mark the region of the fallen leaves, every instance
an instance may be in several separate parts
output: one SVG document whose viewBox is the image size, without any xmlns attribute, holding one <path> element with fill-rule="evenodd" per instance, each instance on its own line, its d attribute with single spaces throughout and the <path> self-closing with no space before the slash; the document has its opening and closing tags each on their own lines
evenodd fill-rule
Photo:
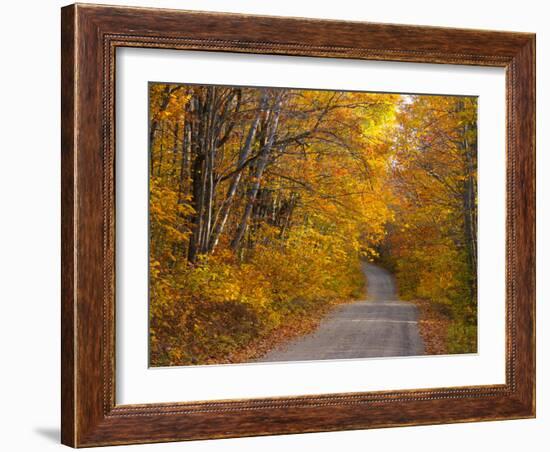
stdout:
<svg viewBox="0 0 550 452">
<path fill-rule="evenodd" d="M 443 306 L 437 304 L 427 300 L 411 300 L 419 308 L 419 319 L 418 323 L 420 332 L 424 342 L 425 352 L 426 355 L 442 355 L 449 354 L 447 337 L 449 328 L 452 322 L 448 314 Z"/>
</svg>

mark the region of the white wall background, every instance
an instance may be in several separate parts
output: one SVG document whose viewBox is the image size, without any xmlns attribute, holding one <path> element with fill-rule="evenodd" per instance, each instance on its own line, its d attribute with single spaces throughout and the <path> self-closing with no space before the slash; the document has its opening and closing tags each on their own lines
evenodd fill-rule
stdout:
<svg viewBox="0 0 550 452">
<path fill-rule="evenodd" d="M 0 359 L 2 371 L 0 375 L 0 449 L 10 451 L 38 451 L 59 450 L 59 366 L 60 231 L 59 85 L 59 49 L 60 1 L 27 0 L 23 2 L 5 2 L 2 7 L 0 93 L 1 154 L 0 179 L 1 212 L 0 231 Z M 545 2 L 534 0 L 496 1 L 462 0 L 458 2 L 393 0 L 360 3 L 356 0 L 336 0 L 262 2 L 258 0 L 112 0 L 118 4 L 279 15 L 463 27 L 537 32 L 538 126 L 538 274 L 544 276 L 550 251 L 549 240 L 542 232 L 550 228 L 550 215 L 545 207 L 550 196 L 550 178 L 543 177 L 550 164 L 550 156 L 544 151 L 550 144 L 548 131 L 550 100 L 550 33 Z M 550 290 L 548 278 L 540 277 L 538 281 L 537 337 L 538 343 L 538 416 L 536 420 L 528 420 L 269 437 L 121 447 L 114 450 L 199 451 L 234 451 L 327 450 L 356 451 L 368 449 L 451 452 L 487 448 L 501 452 L 521 450 L 547 451 L 548 441 L 542 442 L 550 427 L 548 363 L 550 359 L 548 326 L 550 310 L 544 303 L 544 294 Z"/>
</svg>

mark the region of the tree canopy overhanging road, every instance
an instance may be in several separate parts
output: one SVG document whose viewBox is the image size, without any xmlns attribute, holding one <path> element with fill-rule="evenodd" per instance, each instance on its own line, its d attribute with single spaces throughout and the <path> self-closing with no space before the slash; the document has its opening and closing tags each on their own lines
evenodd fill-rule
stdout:
<svg viewBox="0 0 550 452">
<path fill-rule="evenodd" d="M 449 319 L 441 336 L 447 353 L 471 353 L 477 350 L 477 97 L 315 90 L 308 89 L 151 83 L 149 89 L 149 346 L 151 366 L 194 365 L 249 362 L 290 339 L 308 334 L 335 304 L 358 299 L 364 290 L 361 260 L 374 260 L 393 272 L 402 300 L 422 300 Z M 397 354 L 410 353 L 405 334 L 414 329 L 413 306 L 401 303 L 392 292 L 383 307 L 374 304 L 377 299 L 340 308 L 330 328 L 343 325 L 355 331 L 394 331 L 385 341 L 384 353 Z M 385 278 L 373 272 L 371 292 L 385 288 Z M 393 346 L 388 345 L 398 333 L 404 336 Z M 363 336 L 351 334 L 351 343 Z"/>
</svg>

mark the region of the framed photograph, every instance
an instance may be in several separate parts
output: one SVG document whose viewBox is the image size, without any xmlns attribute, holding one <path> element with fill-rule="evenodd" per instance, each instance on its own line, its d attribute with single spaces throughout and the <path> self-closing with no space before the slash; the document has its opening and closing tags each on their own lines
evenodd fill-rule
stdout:
<svg viewBox="0 0 550 452">
<path fill-rule="evenodd" d="M 78 447 L 523 418 L 535 417 L 535 38 L 534 34 L 76 4 L 62 8 L 62 443 Z"/>
</svg>

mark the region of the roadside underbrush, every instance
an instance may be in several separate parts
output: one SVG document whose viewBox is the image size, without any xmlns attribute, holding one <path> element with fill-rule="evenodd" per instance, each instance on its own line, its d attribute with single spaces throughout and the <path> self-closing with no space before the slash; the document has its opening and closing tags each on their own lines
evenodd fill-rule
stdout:
<svg viewBox="0 0 550 452">
<path fill-rule="evenodd" d="M 447 306 L 431 302 L 427 300 L 421 300 L 417 299 L 411 301 L 418 307 L 419 313 L 419 331 L 424 343 L 425 351 L 425 355 L 442 355 L 451 353 L 448 339 L 449 333 L 452 323 L 452 317 Z"/>
<path fill-rule="evenodd" d="M 420 331 L 426 345 L 426 354 L 464 354 L 477 352 L 477 302 L 474 288 L 473 273 L 464 255 L 446 247 L 439 247 L 436 252 L 426 254 L 426 248 L 408 253 L 403 252 L 398 258 L 386 254 L 379 262 L 395 275 L 399 296 L 404 300 L 414 302 L 420 309 Z"/>
<path fill-rule="evenodd" d="M 163 366 L 243 362 L 253 360 L 275 346 L 291 338 L 314 330 L 323 316 L 337 304 L 355 299 L 363 293 L 364 283 L 359 260 L 344 253 L 330 257 L 320 247 L 290 248 L 276 250 L 270 249 L 255 254 L 254 259 L 241 263 L 222 253 L 200 259 L 196 265 L 175 265 L 171 268 L 161 270 L 158 263 L 151 262 L 151 275 L 150 340 L 152 366 Z"/>
</svg>

